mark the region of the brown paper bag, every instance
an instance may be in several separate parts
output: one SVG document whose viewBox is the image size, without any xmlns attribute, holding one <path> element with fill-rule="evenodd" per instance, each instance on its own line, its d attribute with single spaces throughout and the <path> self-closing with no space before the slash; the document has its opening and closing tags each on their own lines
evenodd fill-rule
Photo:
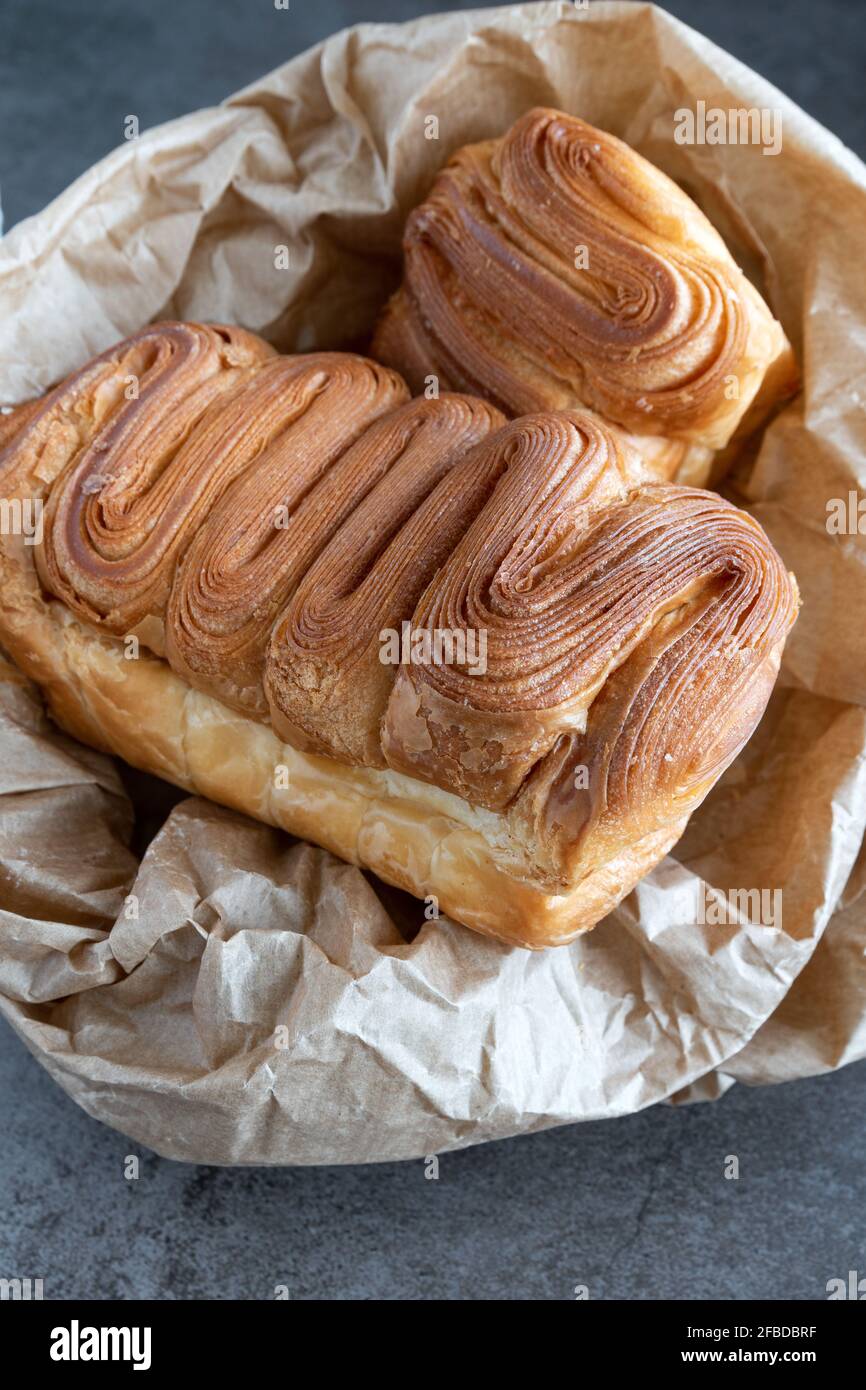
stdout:
<svg viewBox="0 0 866 1390">
<path fill-rule="evenodd" d="M 757 1085 L 827 1070 L 866 1054 L 866 993 L 863 830 L 866 819 L 866 575 L 862 538 L 827 534 L 826 501 L 858 487 L 865 464 L 866 279 L 851 264 L 866 212 L 866 170 L 838 141 L 739 63 L 652 6 L 548 3 L 433 17 L 403 26 L 360 25 L 296 59 L 224 104 L 146 133 L 100 162 L 48 208 L 0 241 L 0 401 L 25 399 L 148 320 L 168 316 L 242 322 L 286 350 L 341 346 L 364 338 L 398 274 L 401 223 L 450 152 L 467 141 L 496 135 L 531 104 L 557 105 L 621 136 L 679 181 L 708 213 L 783 322 L 804 367 L 805 390 L 740 461 L 731 485 L 762 522 L 799 580 L 805 601 L 769 711 L 750 745 L 696 815 L 677 849 L 598 929 L 568 947 L 534 955 L 473 935 L 318 850 L 200 800 L 181 800 L 140 860 L 130 851 L 133 811 L 116 766 L 56 732 L 34 693 L 7 664 L 0 668 L 0 1007 L 41 1062 L 88 1112 L 168 1157 L 215 1163 L 338 1163 L 412 1157 L 577 1120 L 621 1114 L 664 1099 L 718 1096 L 735 1078 Z M 673 112 L 703 99 L 712 106 L 781 108 L 784 148 L 772 158 L 755 146 L 676 145 Z M 782 889 L 783 913 L 769 925 L 699 925 L 695 912 L 703 879 L 717 892 Z M 426 116 L 438 116 L 438 139 L 425 139 Z"/>
</svg>

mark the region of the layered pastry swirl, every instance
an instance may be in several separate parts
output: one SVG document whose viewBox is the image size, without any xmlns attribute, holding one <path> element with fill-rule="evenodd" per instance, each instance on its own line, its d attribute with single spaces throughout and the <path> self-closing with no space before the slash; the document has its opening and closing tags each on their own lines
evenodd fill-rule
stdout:
<svg viewBox="0 0 866 1390">
<path fill-rule="evenodd" d="M 0 459 L 0 492 L 41 512 L 43 534 L 2 536 L 0 639 L 45 692 L 54 715 L 71 733 L 187 787 L 321 844 L 476 928 L 512 943 L 537 947 L 565 941 L 597 922 L 671 846 L 692 810 L 749 737 L 769 696 L 797 606 L 796 586 L 756 521 L 711 493 L 655 482 L 625 436 L 593 414 L 567 408 L 506 421 L 495 407 L 464 393 L 412 399 L 396 372 L 349 353 L 283 357 L 240 329 L 169 322 L 144 329 L 63 382 L 10 433 Z"/>
<path fill-rule="evenodd" d="M 793 358 L 783 330 L 731 257 L 718 233 L 677 185 L 620 140 L 562 112 L 535 108 L 519 119 L 503 137 L 460 149 L 438 175 L 428 196 L 409 216 L 404 234 L 404 281 L 382 316 L 373 343 L 374 356 L 398 369 L 416 392 L 433 376 L 443 389 L 476 392 L 513 416 L 543 409 L 589 408 L 633 434 L 653 472 L 668 479 L 685 466 L 692 480 L 739 427 L 754 424 L 796 381 Z"/>
</svg>

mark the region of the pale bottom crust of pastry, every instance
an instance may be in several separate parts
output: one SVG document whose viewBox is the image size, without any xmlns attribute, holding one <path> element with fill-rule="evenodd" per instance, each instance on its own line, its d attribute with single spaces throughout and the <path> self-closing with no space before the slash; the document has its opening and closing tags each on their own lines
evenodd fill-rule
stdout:
<svg viewBox="0 0 866 1390">
<path fill-rule="evenodd" d="M 124 641 L 100 633 L 77 619 L 59 602 L 42 597 L 29 556 L 12 558 L 7 537 L 0 581 L 0 640 L 21 669 L 42 689 L 54 719 L 68 733 L 139 768 L 324 848 L 422 899 L 434 897 L 440 911 L 470 927 L 509 944 L 536 949 L 565 943 L 597 923 L 671 847 L 683 832 L 685 819 L 624 847 L 621 854 L 565 892 L 553 893 L 515 873 L 518 856 L 504 816 L 472 806 L 453 794 L 392 771 L 348 766 L 283 745 L 270 728 L 189 687 L 164 661 L 141 650 L 136 659 L 126 659 Z"/>
</svg>

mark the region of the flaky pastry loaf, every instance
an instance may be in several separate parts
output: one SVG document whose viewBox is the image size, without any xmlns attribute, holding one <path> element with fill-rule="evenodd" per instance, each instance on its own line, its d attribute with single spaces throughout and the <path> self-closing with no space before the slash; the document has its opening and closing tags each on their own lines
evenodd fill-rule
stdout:
<svg viewBox="0 0 866 1390">
<path fill-rule="evenodd" d="M 262 340 L 238 328 L 166 322 L 146 328 L 84 367 L 6 428 L 0 483 L 9 516 L 23 502 L 40 514 L 41 535 L 4 534 L 0 559 L 0 639 L 25 673 L 41 685 L 55 719 L 72 734 L 180 785 L 324 846 L 483 932 L 530 948 L 562 943 L 596 923 L 672 845 L 692 811 L 749 736 L 766 703 L 797 606 L 796 587 L 757 522 L 711 493 L 655 482 L 625 438 L 593 415 L 573 410 L 533 414 L 507 423 L 494 407 L 465 394 L 413 399 L 395 372 L 349 353 L 278 356 Z"/>
<path fill-rule="evenodd" d="M 705 216 L 675 183 L 620 140 L 572 116 L 550 109 L 531 109 L 503 137 L 462 148 L 437 176 L 429 195 L 409 216 L 404 232 L 404 280 L 380 319 L 373 343 L 373 356 L 399 370 L 416 392 L 433 376 L 443 389 L 469 391 L 491 400 L 510 415 L 575 407 L 593 410 L 630 433 L 650 469 L 661 478 L 698 484 L 707 481 L 714 451 L 728 444 L 736 429 L 749 430 L 797 384 L 796 366 L 784 332 Z"/>
</svg>

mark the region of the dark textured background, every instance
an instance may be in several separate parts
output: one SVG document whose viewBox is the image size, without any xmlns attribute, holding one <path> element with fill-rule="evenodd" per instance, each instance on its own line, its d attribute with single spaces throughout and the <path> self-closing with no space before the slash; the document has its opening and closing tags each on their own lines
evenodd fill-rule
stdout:
<svg viewBox="0 0 866 1390">
<path fill-rule="evenodd" d="M 588 1284 L 592 1298 L 824 1298 L 827 1279 L 865 1270 L 866 1066 L 785 1087 L 734 1091 L 717 1103 L 678 1110 L 663 1107 L 618 1121 L 579 1126 L 445 1156 L 436 1182 L 425 1180 L 421 1163 L 345 1169 L 243 1171 L 174 1165 L 144 1153 L 139 1182 L 124 1181 L 122 1160 L 135 1146 L 89 1119 L 56 1087 L 4 1024 L 0 1024 L 0 1277 L 42 1277 L 47 1297 L 270 1298 L 276 1284 L 287 1284 L 294 1299 L 570 1299 L 576 1284 Z M 288 14 L 261 0 L 0 0 L 0 175 L 6 227 L 35 212 L 121 139 L 123 117 L 135 111 L 143 128 L 219 100 L 346 23 L 398 19 L 463 6 L 434 0 L 292 0 Z M 866 150 L 866 7 L 854 0 L 684 0 L 666 7 L 762 73 L 863 155 Z M 739 1181 L 722 1177 L 727 1154 L 740 1157 Z"/>
</svg>

